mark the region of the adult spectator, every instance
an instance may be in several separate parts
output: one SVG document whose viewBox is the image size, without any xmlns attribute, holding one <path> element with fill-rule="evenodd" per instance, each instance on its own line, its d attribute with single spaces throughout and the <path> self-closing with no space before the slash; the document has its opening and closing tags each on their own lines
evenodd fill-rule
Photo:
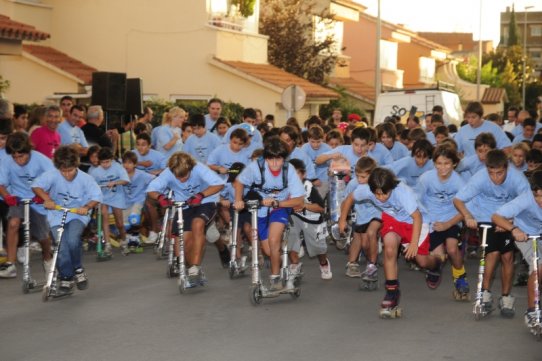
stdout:
<svg viewBox="0 0 542 361">
<path fill-rule="evenodd" d="M 118 142 L 119 134 L 116 129 L 105 130 L 102 126 L 104 121 L 104 113 L 102 107 L 99 105 L 93 105 L 88 108 L 87 113 L 87 123 L 81 128 L 87 141 L 88 145 L 98 145 L 102 147 L 108 147 L 112 149 L 114 154 L 116 153 L 116 149 Z"/>
<path fill-rule="evenodd" d="M 186 121 L 187 115 L 186 111 L 179 107 L 173 107 L 166 113 L 164 115 L 162 126 L 155 128 L 156 129 L 153 135 L 155 138 L 156 150 L 160 152 L 168 159 L 174 153 L 183 150 L 183 142 L 181 138 L 182 134 L 182 124 Z"/>
<path fill-rule="evenodd" d="M 209 100 L 207 108 L 209 113 L 205 115 L 206 129 L 212 133 L 216 133 L 216 122 L 219 118 L 221 114 L 223 105 L 223 101 L 218 98 L 213 98 Z"/>
<path fill-rule="evenodd" d="M 148 106 L 146 106 L 145 105 L 143 114 L 138 118 L 137 123 L 141 123 L 145 125 L 147 129 L 147 133 L 150 134 L 152 133 L 152 122 L 154 114 L 153 110 Z"/>
<path fill-rule="evenodd" d="M 39 105 L 41 106 L 38 106 L 32 110 L 29 116 L 28 127 L 28 132 L 29 136 L 37 129 L 42 126 L 45 125 L 46 119 L 46 114 L 47 108 L 44 106 Z"/>
<path fill-rule="evenodd" d="M 58 131 L 58 127 L 61 121 L 61 108 L 55 105 L 52 105 L 47 108 L 46 113 L 45 124 L 31 133 L 30 140 L 33 145 L 35 150 L 43 154 L 52 160 L 55 151 L 61 146 L 61 137 Z"/>
<path fill-rule="evenodd" d="M 61 145 L 72 145 L 78 152 L 80 156 L 86 155 L 88 151 L 88 144 L 82 129 L 78 127 L 79 121 L 85 117 L 85 112 L 83 107 L 79 105 L 74 105 L 70 110 L 68 115 L 66 119 L 59 125 L 58 130 L 60 134 L 61 138 Z"/>
<path fill-rule="evenodd" d="M 338 125 L 342 120 L 342 110 L 338 108 L 334 108 L 336 109 L 333 109 L 332 114 L 329 120 L 328 121 L 328 125 L 333 128 L 336 128 Z"/>
<path fill-rule="evenodd" d="M 523 134 L 524 129 L 523 128 L 523 122 L 526 120 L 524 119 L 533 118 L 533 116 L 529 111 L 525 110 L 521 110 L 518 114 L 517 119 L 517 125 L 513 128 L 511 132 L 514 137 Z M 536 124 L 535 133 L 538 133 L 539 129 L 541 129 L 542 128 L 542 124 L 538 122 Z"/>
<path fill-rule="evenodd" d="M 60 99 L 60 108 L 62 112 L 61 119 L 62 117 L 62 121 L 66 120 L 68 117 L 71 109 L 75 103 L 73 97 L 66 95 Z"/>
<path fill-rule="evenodd" d="M 486 132 L 492 133 L 497 142 L 497 148 L 508 152 L 511 146 L 511 142 L 501 128 L 493 122 L 484 120 L 483 117 L 484 112 L 482 104 L 479 102 L 470 102 L 465 109 L 465 118 L 468 123 L 460 128 L 454 139 L 457 143 L 459 153 L 463 153 L 465 157 L 475 154 L 474 141 L 477 136 L 481 133 Z"/>
<path fill-rule="evenodd" d="M 511 132 L 518 124 L 519 126 L 518 116 L 519 110 L 516 106 L 512 106 L 508 108 L 507 115 L 507 121 L 505 121 L 505 125 L 503 126 L 503 130 L 506 132 Z"/>
</svg>

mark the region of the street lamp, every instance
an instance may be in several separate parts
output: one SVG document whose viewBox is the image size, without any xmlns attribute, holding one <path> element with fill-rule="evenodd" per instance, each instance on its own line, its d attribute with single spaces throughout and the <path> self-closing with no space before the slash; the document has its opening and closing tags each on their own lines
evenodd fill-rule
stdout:
<svg viewBox="0 0 542 361">
<path fill-rule="evenodd" d="M 376 101 L 381 93 L 381 66 L 380 62 L 381 62 L 380 50 L 381 28 L 381 2 L 382 1 L 378 0 L 378 13 L 377 17 L 376 36 L 376 54 L 375 85 Z"/>
<path fill-rule="evenodd" d="M 480 5 L 479 18 L 479 29 L 478 52 L 478 57 L 477 72 L 476 95 L 476 99 L 479 103 L 481 100 L 481 79 L 482 57 L 482 6 L 483 2 L 484 1 L 480 0 L 479 5 Z"/>
<path fill-rule="evenodd" d="M 522 85 L 522 108 L 525 109 L 526 105 L 526 69 L 527 47 L 527 11 L 535 6 L 525 6 L 524 10 L 524 19 L 523 42 L 523 75 L 522 80 L 523 78 Z"/>
</svg>

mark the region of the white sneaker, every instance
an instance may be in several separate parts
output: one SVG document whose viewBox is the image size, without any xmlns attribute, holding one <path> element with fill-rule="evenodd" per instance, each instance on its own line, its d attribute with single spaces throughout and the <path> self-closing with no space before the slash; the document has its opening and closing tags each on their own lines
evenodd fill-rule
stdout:
<svg viewBox="0 0 542 361">
<path fill-rule="evenodd" d="M 303 258 L 305 254 L 305 251 L 303 246 L 301 246 L 299 252 L 298 251 L 298 256 L 299 258 Z"/>
<path fill-rule="evenodd" d="M 361 273 L 359 263 L 355 262 L 348 262 L 346 265 L 346 270 L 345 275 L 348 277 L 355 278 L 359 278 L 361 277 Z"/>
<path fill-rule="evenodd" d="M 514 317 L 515 313 L 515 297 L 511 295 L 507 295 L 509 296 L 504 296 L 500 297 L 499 301 L 499 305 L 500 311 L 502 317 L 510 318 Z"/>
<path fill-rule="evenodd" d="M 321 277 L 321 278 L 325 280 L 329 280 L 332 279 L 332 275 L 330 262 L 328 258 L 327 260 L 327 264 L 325 265 L 320 265 Z"/>
<path fill-rule="evenodd" d="M 17 275 L 17 270 L 15 264 L 10 264 L 12 263 L 7 264 L 7 262 L 5 265 L 4 263 L 0 269 L 0 278 L 15 278 Z"/>
<path fill-rule="evenodd" d="M 192 265 L 188 270 L 188 276 L 198 276 L 200 271 L 200 267 L 196 265 Z"/>
<path fill-rule="evenodd" d="M 482 303 L 486 309 L 491 310 L 493 307 L 493 301 L 491 292 L 487 290 L 483 290 L 482 295 Z"/>
<path fill-rule="evenodd" d="M 21 247 L 17 248 L 17 262 L 21 264 L 23 264 L 25 260 L 25 254 L 24 247 Z"/>
<path fill-rule="evenodd" d="M 144 238 L 143 241 L 145 244 L 155 244 L 155 243 L 158 238 L 158 233 L 154 232 L 155 231 L 150 231 L 148 236 L 145 240 Z"/>
</svg>

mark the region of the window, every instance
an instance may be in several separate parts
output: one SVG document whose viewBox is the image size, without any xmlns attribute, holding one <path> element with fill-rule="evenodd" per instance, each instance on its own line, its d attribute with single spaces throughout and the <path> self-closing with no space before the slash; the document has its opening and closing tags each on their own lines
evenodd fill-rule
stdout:
<svg viewBox="0 0 542 361">
<path fill-rule="evenodd" d="M 533 37 L 541 37 L 542 35 L 542 25 L 530 25 L 530 35 Z"/>
<path fill-rule="evenodd" d="M 436 63 L 435 59 L 426 57 L 420 57 L 419 60 L 420 82 L 425 83 L 432 83 L 434 82 Z"/>
<path fill-rule="evenodd" d="M 380 40 L 380 65 L 382 69 L 393 70 L 397 70 L 397 59 L 398 45 L 397 43 L 384 40 Z"/>
</svg>

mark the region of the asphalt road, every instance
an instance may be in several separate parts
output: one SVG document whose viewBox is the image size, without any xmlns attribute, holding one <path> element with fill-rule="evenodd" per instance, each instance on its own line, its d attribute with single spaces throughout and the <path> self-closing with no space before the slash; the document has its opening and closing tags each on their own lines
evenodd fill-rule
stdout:
<svg viewBox="0 0 542 361">
<path fill-rule="evenodd" d="M 300 299 L 294 300 L 287 296 L 265 300 L 256 308 L 249 301 L 250 276 L 230 281 L 226 271 L 220 268 L 216 251 L 210 247 L 203 266 L 209 280 L 208 286 L 183 295 L 179 293 L 176 280 L 166 278 L 166 262 L 156 260 L 150 248 L 141 254 L 124 257 L 117 252 L 110 262 L 97 263 L 91 254 L 85 255 L 85 264 L 90 282 L 89 290 L 75 292 L 73 296 L 42 303 L 41 293 L 21 294 L 21 266 L 18 279 L 0 280 L 0 361 L 26 360 L 127 361 L 152 360 L 234 360 L 300 360 L 322 361 L 341 360 L 516 360 L 542 360 L 542 343 L 536 341 L 524 326 L 523 315 L 526 305 L 526 288 L 515 288 L 517 315 L 512 319 L 501 318 L 497 311 L 484 320 L 474 322 L 471 303 L 455 302 L 452 298 L 452 288 L 449 264 L 445 269 L 445 277 L 438 290 L 427 289 L 422 272 L 412 271 L 401 261 L 400 274 L 403 315 L 401 319 L 383 320 L 378 317 L 378 308 L 384 292 L 381 279 L 379 291 L 369 293 L 358 291 L 359 280 L 344 277 L 345 255 L 331 248 L 330 257 L 334 278 L 330 281 L 321 280 L 316 260 L 304 258 L 305 272 Z M 467 268 L 472 291 L 475 287 L 476 261 L 468 261 Z M 42 275 L 35 254 L 33 260 L 38 278 Z M 493 287 L 495 296 L 499 294 L 500 283 L 498 279 Z"/>
</svg>

